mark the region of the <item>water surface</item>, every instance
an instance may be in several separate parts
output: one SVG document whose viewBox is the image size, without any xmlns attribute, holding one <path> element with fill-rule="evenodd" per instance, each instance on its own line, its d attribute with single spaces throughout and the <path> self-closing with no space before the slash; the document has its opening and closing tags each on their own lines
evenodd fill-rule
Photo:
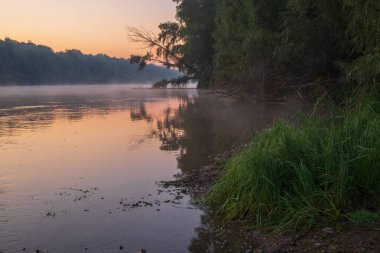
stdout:
<svg viewBox="0 0 380 253">
<path fill-rule="evenodd" d="M 202 252 L 215 250 L 212 240 L 199 233 L 204 214 L 194 203 L 193 199 L 181 189 L 163 189 L 158 182 L 165 180 L 172 180 L 175 175 L 198 169 L 211 162 L 211 156 L 224 151 L 256 132 L 268 126 L 276 119 L 296 110 L 290 106 L 276 104 L 247 104 L 224 98 L 219 98 L 206 91 L 188 90 L 152 90 L 120 85 L 75 86 L 0 87 L 0 252 L 18 252 L 25 248 L 28 253 L 37 249 L 52 252 L 121 252 L 120 245 L 124 252 L 136 252 L 142 248 L 150 252 Z"/>
</svg>

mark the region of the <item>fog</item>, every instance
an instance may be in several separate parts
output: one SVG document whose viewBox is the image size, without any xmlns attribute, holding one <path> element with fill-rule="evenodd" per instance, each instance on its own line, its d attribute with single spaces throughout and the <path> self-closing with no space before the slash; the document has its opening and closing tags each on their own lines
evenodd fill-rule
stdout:
<svg viewBox="0 0 380 253">
<path fill-rule="evenodd" d="M 90 94 L 88 95 L 105 94 L 110 94 L 120 92 L 126 89 L 139 89 L 150 88 L 152 85 L 144 84 L 105 84 L 77 84 L 73 85 L 55 85 L 21 86 L 0 86 L 0 97 L 15 96 L 46 96 L 69 95 L 83 95 Z"/>
</svg>

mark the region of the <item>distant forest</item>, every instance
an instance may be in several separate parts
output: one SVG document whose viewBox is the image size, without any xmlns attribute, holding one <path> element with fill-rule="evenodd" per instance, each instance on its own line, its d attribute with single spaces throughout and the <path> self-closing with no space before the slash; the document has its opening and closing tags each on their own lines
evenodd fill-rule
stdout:
<svg viewBox="0 0 380 253">
<path fill-rule="evenodd" d="M 148 64 L 141 72 L 136 65 L 130 63 L 128 59 L 117 58 L 113 58 L 103 54 L 93 55 L 84 54 L 78 50 L 67 50 L 63 52 L 54 52 L 51 48 L 41 45 L 37 45 L 31 42 L 26 43 L 20 42 L 7 38 L 4 40 L 0 40 L 0 85 L 25 84 L 33 85 L 42 84 L 47 84 L 106 83 L 150 83 L 155 82 L 164 78 L 173 78 L 179 75 L 177 72 L 166 68 Z"/>
</svg>

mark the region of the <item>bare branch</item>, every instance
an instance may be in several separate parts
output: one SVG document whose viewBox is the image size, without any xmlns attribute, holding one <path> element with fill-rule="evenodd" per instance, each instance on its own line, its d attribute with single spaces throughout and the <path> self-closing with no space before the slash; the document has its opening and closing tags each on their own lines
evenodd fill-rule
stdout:
<svg viewBox="0 0 380 253">
<path fill-rule="evenodd" d="M 177 44 L 175 44 L 176 38 L 170 40 L 170 43 L 165 43 L 167 37 L 161 35 L 161 40 L 153 33 L 141 27 L 140 28 L 132 27 L 127 27 L 129 39 L 133 42 L 142 43 L 146 45 L 146 48 L 150 50 L 148 53 L 152 56 L 148 58 L 146 56 L 145 60 L 148 60 L 158 62 L 170 68 L 174 68 L 175 67 L 181 70 L 186 69 L 191 71 L 195 73 L 196 69 L 192 66 L 188 64 L 181 58 L 180 51 Z M 151 51 L 154 49 L 156 49 L 155 57 L 153 57 Z"/>
</svg>

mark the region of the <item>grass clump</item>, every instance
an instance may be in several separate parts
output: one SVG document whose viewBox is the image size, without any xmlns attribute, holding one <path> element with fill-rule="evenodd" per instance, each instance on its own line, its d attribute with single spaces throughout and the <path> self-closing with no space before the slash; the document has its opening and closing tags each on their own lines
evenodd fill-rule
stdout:
<svg viewBox="0 0 380 253">
<path fill-rule="evenodd" d="M 228 220 L 235 219 L 242 219 L 256 225 L 273 227 L 279 231 L 287 229 L 306 229 L 318 223 L 323 224 L 333 224 L 348 219 L 350 213 L 363 209 L 371 209 L 379 197 L 380 189 L 380 119 L 379 115 L 380 105 L 378 100 L 372 99 L 343 112 L 335 113 L 330 117 L 323 119 L 313 116 L 308 117 L 304 122 L 297 127 L 285 121 L 279 121 L 271 128 L 265 131 L 253 140 L 248 148 L 228 161 L 225 167 L 225 174 L 216 184 L 206 198 L 206 204 L 216 209 L 221 216 Z"/>
<path fill-rule="evenodd" d="M 349 216 L 350 218 L 355 224 L 360 225 L 366 225 L 375 223 L 376 221 L 380 219 L 380 213 L 373 212 L 366 210 L 359 210 L 352 213 Z"/>
</svg>

